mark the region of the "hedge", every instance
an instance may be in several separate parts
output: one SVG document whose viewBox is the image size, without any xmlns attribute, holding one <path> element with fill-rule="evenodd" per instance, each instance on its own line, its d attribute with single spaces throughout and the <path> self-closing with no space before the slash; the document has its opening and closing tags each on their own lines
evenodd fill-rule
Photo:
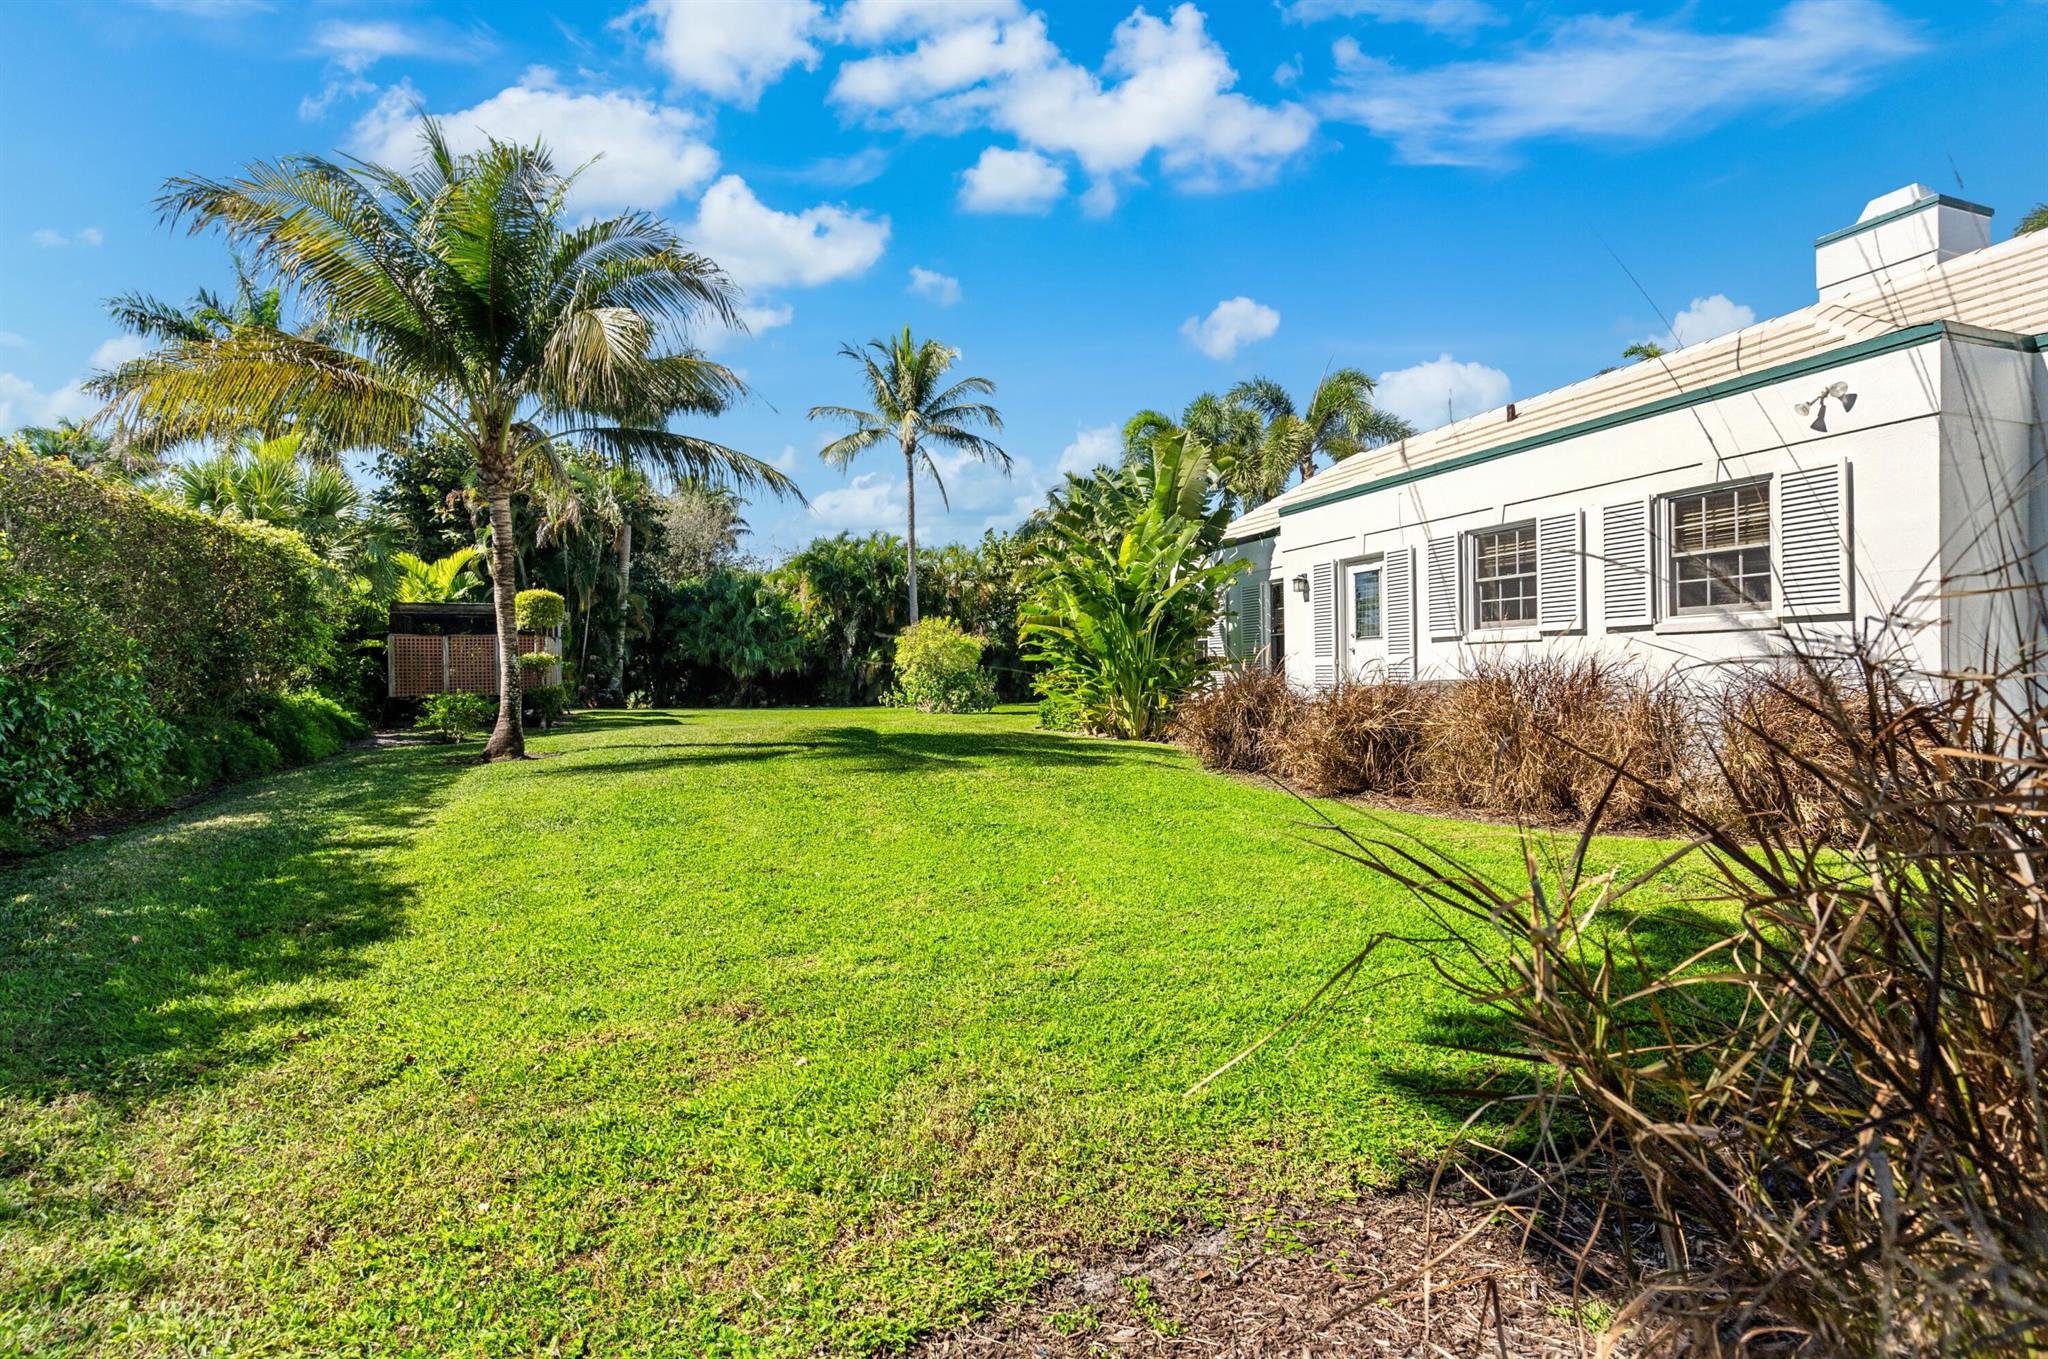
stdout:
<svg viewBox="0 0 2048 1359">
<path fill-rule="evenodd" d="M 0 527 L 15 553 L 14 569 L 62 583 L 67 591 L 88 600 L 108 625 L 135 643 L 145 688 L 158 712 L 167 716 L 229 714 L 252 692 L 280 692 L 305 681 L 330 653 L 335 626 L 317 558 L 295 534 L 261 525 L 233 523 L 177 507 L 13 447 L 0 446 Z"/>
</svg>

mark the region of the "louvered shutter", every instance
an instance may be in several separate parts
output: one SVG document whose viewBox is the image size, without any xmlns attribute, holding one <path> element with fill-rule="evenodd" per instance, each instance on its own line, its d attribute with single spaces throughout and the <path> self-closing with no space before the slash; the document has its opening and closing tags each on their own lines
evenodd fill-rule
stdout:
<svg viewBox="0 0 2048 1359">
<path fill-rule="evenodd" d="M 1431 540 L 1427 545 L 1426 568 L 1428 630 L 1432 640 L 1455 640 L 1461 636 L 1461 604 L 1459 590 L 1459 540 L 1455 536 Z"/>
<path fill-rule="evenodd" d="M 1582 518 L 1578 511 L 1538 519 L 1537 530 L 1538 582 L 1538 622 L 1544 632 L 1568 632 L 1581 626 L 1583 606 L 1583 567 Z"/>
<path fill-rule="evenodd" d="M 1240 575 L 1234 585 L 1237 597 L 1233 655 L 1237 658 L 1249 660 L 1257 657 L 1264 645 L 1265 633 L 1263 601 L 1265 583 L 1257 570 L 1253 567 Z"/>
<path fill-rule="evenodd" d="M 1850 608 L 1850 574 L 1847 523 L 1848 500 L 1847 463 L 1835 464 L 1783 474 L 1775 479 L 1772 498 L 1775 529 L 1773 545 L 1780 598 L 1778 612 L 1785 617 L 1823 616 L 1847 613 Z"/>
<path fill-rule="evenodd" d="M 1415 679 L 1415 606 L 1414 551 L 1413 547 L 1400 547 L 1387 552 L 1382 562 L 1382 613 L 1387 675 L 1390 679 L 1404 681 Z"/>
<path fill-rule="evenodd" d="M 1337 562 L 1315 564 L 1311 571 L 1311 588 L 1313 681 L 1316 686 L 1326 688 L 1335 685 L 1337 677 L 1336 655 L 1338 643 L 1337 612 Z"/>
<path fill-rule="evenodd" d="M 1604 626 L 1609 629 L 1650 626 L 1654 621 L 1654 581 L 1651 524 L 1652 501 L 1639 499 L 1606 506 L 1601 512 Z"/>
</svg>

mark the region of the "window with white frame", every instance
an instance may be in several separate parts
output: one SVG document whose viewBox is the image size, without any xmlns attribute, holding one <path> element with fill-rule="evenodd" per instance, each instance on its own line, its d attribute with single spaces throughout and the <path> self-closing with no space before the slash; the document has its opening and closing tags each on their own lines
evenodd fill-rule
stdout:
<svg viewBox="0 0 2048 1359">
<path fill-rule="evenodd" d="M 1352 603 L 1352 635 L 1355 640 L 1379 640 L 1382 634 L 1381 609 L 1381 574 L 1378 565 L 1354 567 L 1351 573 Z"/>
<path fill-rule="evenodd" d="M 1772 600 L 1769 482 L 1755 481 L 1668 497 L 1665 502 L 1671 610 L 1677 614 L 1770 607 Z"/>
<path fill-rule="evenodd" d="M 1474 532 L 1469 536 L 1472 588 L 1472 621 L 1480 628 L 1534 627 L 1538 621 L 1537 531 L 1534 522 Z"/>
</svg>

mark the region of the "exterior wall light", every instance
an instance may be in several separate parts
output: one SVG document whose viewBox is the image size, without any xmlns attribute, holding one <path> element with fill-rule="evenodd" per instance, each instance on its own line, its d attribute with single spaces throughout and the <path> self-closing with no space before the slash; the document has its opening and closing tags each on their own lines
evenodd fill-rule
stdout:
<svg viewBox="0 0 2048 1359">
<path fill-rule="evenodd" d="M 1291 584 L 1296 594 L 1305 601 L 1309 594 L 1309 578 L 1305 573 L 1295 575 L 1292 579 Z"/>
</svg>

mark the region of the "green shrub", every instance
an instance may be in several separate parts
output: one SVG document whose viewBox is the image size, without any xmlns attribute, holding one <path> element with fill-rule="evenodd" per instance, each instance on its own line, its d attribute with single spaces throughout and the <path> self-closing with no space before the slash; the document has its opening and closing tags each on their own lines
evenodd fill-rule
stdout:
<svg viewBox="0 0 2048 1359">
<path fill-rule="evenodd" d="M 320 562 L 296 534 L 257 524 L 236 523 L 164 504 L 142 493 L 11 447 L 0 446 L 0 533 L 7 535 L 21 572 L 65 583 L 96 606 L 105 628 L 132 639 L 150 701 L 161 714 L 232 713 L 250 690 L 283 690 L 305 682 L 326 662 L 331 651 L 337 602 L 324 583 Z"/>
<path fill-rule="evenodd" d="M 139 648 L 101 617 L 84 592 L 17 569 L 4 535 L 0 535 L 0 821 L 12 829 L 8 839 L 19 845 L 45 825 L 80 812 L 127 804 L 147 798 L 160 786 L 174 733 L 149 700 Z"/>
<path fill-rule="evenodd" d="M 544 729 L 553 727 L 566 712 L 570 705 L 570 692 L 565 685 L 544 685 L 527 690 L 524 697 L 525 707 L 534 724 Z"/>
<path fill-rule="evenodd" d="M 1048 672 L 1037 677 L 1033 685 L 1041 696 L 1036 711 L 1041 728 L 1056 731 L 1077 732 L 1091 730 L 1090 713 L 1087 703 L 1066 685 L 1062 675 Z"/>
<path fill-rule="evenodd" d="M 950 618 L 926 618 L 900 632 L 895 645 L 895 669 L 898 683 L 887 699 L 892 706 L 910 707 L 927 713 L 960 713 L 988 711 L 996 701 L 993 679 L 979 666 L 984 640 L 964 632 Z"/>
<path fill-rule="evenodd" d="M 302 764 L 328 758 L 346 747 L 348 743 L 367 734 L 367 725 L 329 698 L 313 692 L 256 695 L 244 711 L 256 734 L 276 747 L 284 764 Z"/>
<path fill-rule="evenodd" d="M 537 633 L 545 632 L 560 625 L 565 617 L 565 601 L 563 596 L 553 591 L 544 589 L 530 589 L 518 592 L 515 598 L 515 621 L 517 629 L 522 632 Z"/>
<path fill-rule="evenodd" d="M 233 718 L 201 715 L 173 719 L 176 735 L 167 760 L 167 779 L 175 790 L 192 790 L 245 780 L 281 767 L 285 761 L 275 744 L 259 735 L 247 722 Z"/>
<path fill-rule="evenodd" d="M 466 737 L 489 729 L 495 721 L 498 703 L 490 696 L 476 693 L 459 692 L 429 695 L 423 699 L 415 729 L 439 736 L 444 740 L 459 741 Z"/>
</svg>

